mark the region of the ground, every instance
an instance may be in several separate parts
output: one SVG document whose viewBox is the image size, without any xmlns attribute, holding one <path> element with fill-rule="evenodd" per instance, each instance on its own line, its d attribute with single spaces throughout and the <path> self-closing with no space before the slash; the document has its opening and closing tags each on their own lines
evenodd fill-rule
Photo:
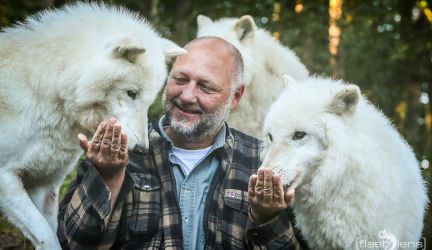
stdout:
<svg viewBox="0 0 432 250">
<path fill-rule="evenodd" d="M 0 250 L 14 250 L 23 249 L 27 250 L 34 249 L 34 248 L 29 240 L 25 239 L 21 232 L 17 229 L 12 226 L 2 215 L 0 218 Z"/>
</svg>

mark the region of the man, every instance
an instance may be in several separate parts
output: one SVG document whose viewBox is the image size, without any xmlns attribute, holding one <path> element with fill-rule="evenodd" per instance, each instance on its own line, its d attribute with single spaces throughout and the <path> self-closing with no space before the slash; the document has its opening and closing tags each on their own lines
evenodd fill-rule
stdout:
<svg viewBox="0 0 432 250">
<path fill-rule="evenodd" d="M 213 37 L 203 37 L 195 40 L 186 45 L 187 54 L 176 58 L 163 97 L 165 116 L 149 129 L 150 148 L 147 152 L 137 146 L 133 152 L 127 152 L 127 138 L 114 118 L 100 124 L 94 136 L 93 142 L 88 142 L 84 135 L 79 135 L 81 146 L 86 152 L 87 159 L 81 163 L 76 179 L 69 189 L 61 205 L 59 216 L 59 238 L 63 248 L 114 248 L 137 249 L 149 248 L 196 249 L 243 249 L 258 246 L 273 249 L 300 249 L 289 220 L 290 212 L 288 205 L 294 194 L 292 190 L 284 193 L 279 176 L 273 176 L 270 169 L 259 169 L 260 163 L 259 156 L 261 145 L 258 140 L 228 127 L 224 122 L 231 108 L 235 108 L 243 93 L 243 62 L 237 49 L 222 39 Z"/>
</svg>

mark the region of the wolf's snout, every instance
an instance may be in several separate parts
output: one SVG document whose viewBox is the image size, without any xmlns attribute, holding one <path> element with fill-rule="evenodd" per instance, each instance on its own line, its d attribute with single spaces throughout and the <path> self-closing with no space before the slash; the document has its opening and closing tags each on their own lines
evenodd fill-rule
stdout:
<svg viewBox="0 0 432 250">
<path fill-rule="evenodd" d="M 137 126 L 132 122 L 124 122 L 126 121 L 120 123 L 122 123 L 122 129 L 123 133 L 126 133 L 128 138 L 127 143 L 128 141 L 128 150 L 133 150 L 137 145 L 141 148 L 149 148 L 148 131 L 147 126 L 143 127 L 139 126 Z"/>
<path fill-rule="evenodd" d="M 149 147 L 149 142 L 147 136 L 143 136 L 145 137 L 141 139 L 137 137 L 139 136 L 134 135 L 130 136 L 128 134 L 128 149 L 131 150 L 132 150 L 137 146 L 148 149 L 147 148 Z"/>
</svg>

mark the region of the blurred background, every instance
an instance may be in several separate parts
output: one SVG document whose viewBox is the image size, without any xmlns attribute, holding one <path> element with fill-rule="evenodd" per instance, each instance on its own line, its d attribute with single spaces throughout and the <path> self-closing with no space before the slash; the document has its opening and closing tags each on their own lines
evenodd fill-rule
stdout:
<svg viewBox="0 0 432 250">
<path fill-rule="evenodd" d="M 283 44 L 293 50 L 312 73 L 320 75 L 329 75 L 359 85 L 363 93 L 387 115 L 414 149 L 425 180 L 429 183 L 428 189 L 431 200 L 432 166 L 432 39 L 432 0 L 326 0 L 176 0 L 111 0 L 105 2 L 110 4 L 124 6 L 140 13 L 148 19 L 163 36 L 183 45 L 195 37 L 197 28 L 196 21 L 197 14 L 204 14 L 214 19 L 225 17 L 239 17 L 246 14 L 252 15 L 259 27 L 266 29 Z M 8 27 L 41 10 L 58 7 L 75 1 L 57 0 L 0 0 L 0 28 Z M 0 216 L 0 249 L 32 249 L 30 242 L 25 240 L 22 235 Z M 426 214 L 424 233 L 427 245 L 432 249 L 432 212 L 430 208 Z M 150 119 L 157 119 L 162 113 L 159 97 L 150 110 Z M 63 191 L 73 177 L 73 173 L 65 180 Z"/>
</svg>

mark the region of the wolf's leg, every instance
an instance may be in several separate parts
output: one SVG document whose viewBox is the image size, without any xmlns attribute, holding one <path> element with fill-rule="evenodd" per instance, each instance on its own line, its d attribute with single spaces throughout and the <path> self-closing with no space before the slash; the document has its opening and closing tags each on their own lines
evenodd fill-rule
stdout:
<svg viewBox="0 0 432 250">
<path fill-rule="evenodd" d="M 30 197 L 34 204 L 50 225 L 53 232 L 56 232 L 58 223 L 57 221 L 58 209 L 58 201 L 59 187 L 56 185 L 48 185 L 42 186 L 35 187 L 29 190 L 28 191 Z"/>
<path fill-rule="evenodd" d="M 27 238 L 29 238 L 37 249 L 61 249 L 55 234 L 46 220 L 38 210 L 31 200 L 23 186 L 19 177 L 10 171 L 6 171 L 0 174 L 0 209 L 12 223 L 20 229 Z"/>
</svg>

